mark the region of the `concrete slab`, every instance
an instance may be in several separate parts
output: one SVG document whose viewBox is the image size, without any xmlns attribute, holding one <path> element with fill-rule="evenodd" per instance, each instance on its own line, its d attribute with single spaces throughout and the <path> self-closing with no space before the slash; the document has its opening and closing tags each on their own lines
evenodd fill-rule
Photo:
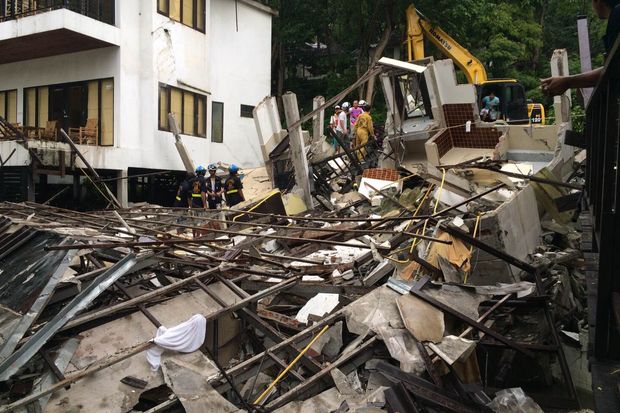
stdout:
<svg viewBox="0 0 620 413">
<path fill-rule="evenodd" d="M 46 408 L 46 412 L 54 413 L 75 412 L 93 412 L 104 411 L 110 413 L 123 413 L 129 411 L 138 401 L 141 391 L 120 382 L 123 377 L 130 375 L 148 382 L 145 391 L 165 384 L 161 371 L 153 372 L 147 362 L 145 354 L 142 353 L 85 378 L 72 385 L 69 390 L 61 390 L 53 394 Z M 64 375 L 69 375 L 87 367 L 97 360 L 112 356 L 124 350 L 144 342 L 155 336 L 156 328 L 142 313 L 137 312 L 82 333 L 82 340 Z M 200 289 L 179 296 L 163 303 L 150 307 L 149 311 L 164 325 L 171 326 L 181 323 L 197 312 L 207 316 L 221 307 Z M 227 303 L 232 303 L 239 299 L 220 283 L 208 287 Z M 220 328 L 221 332 L 234 331 L 234 328 Z"/>
</svg>

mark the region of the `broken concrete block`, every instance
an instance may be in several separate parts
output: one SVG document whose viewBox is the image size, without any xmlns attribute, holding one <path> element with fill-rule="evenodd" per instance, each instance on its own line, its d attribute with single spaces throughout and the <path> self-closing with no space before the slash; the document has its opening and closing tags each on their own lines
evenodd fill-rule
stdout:
<svg viewBox="0 0 620 413">
<path fill-rule="evenodd" d="M 385 286 L 381 286 L 355 301 L 345 308 L 347 328 L 351 333 L 358 335 L 364 335 L 370 330 L 376 333 L 385 328 L 399 328 L 404 329 L 404 325 L 394 299 L 401 295 Z"/>
<path fill-rule="evenodd" d="M 496 396 L 491 403 L 487 406 L 497 413 L 543 413 L 543 410 L 529 397 L 525 394 L 521 388 L 513 388 L 502 390 L 496 393 Z"/>
<path fill-rule="evenodd" d="M 472 319 L 479 319 L 479 314 L 478 310 L 480 303 L 490 298 L 489 295 L 478 294 L 472 293 L 463 288 L 452 285 L 444 285 L 439 289 L 430 288 L 424 289 L 425 293 L 448 306 L 456 310 Z"/>
<path fill-rule="evenodd" d="M 367 286 L 371 286 L 373 285 L 383 278 L 389 275 L 394 269 L 394 265 L 385 258 L 381 263 L 376 266 L 363 280 L 363 285 Z"/>
<path fill-rule="evenodd" d="M 342 330 L 343 323 L 340 320 L 327 330 L 311 347 L 311 351 L 318 355 L 318 354 L 322 354 L 329 358 L 335 358 L 341 353 L 341 349 L 343 345 Z"/>
<path fill-rule="evenodd" d="M 396 303 L 405 326 L 417 341 L 429 341 L 437 343 L 441 342 L 444 335 L 445 325 L 443 312 L 420 299 L 410 294 L 400 296 L 396 299 Z"/>
<path fill-rule="evenodd" d="M 235 412 L 239 409 L 217 392 L 208 382 L 205 372 L 210 370 L 200 370 L 201 364 L 212 363 L 200 352 L 189 355 L 193 356 L 193 360 L 188 357 L 184 357 L 170 356 L 162 361 L 162 369 L 164 377 L 166 383 L 178 397 L 186 412 L 191 413 L 196 413 L 208 411 L 229 412 Z M 189 358 L 190 363 L 187 362 Z"/>
<path fill-rule="evenodd" d="M 256 376 L 248 380 L 241 389 L 240 393 L 245 400 L 255 400 L 270 384 L 273 380 L 273 377 L 261 372 L 259 372 Z M 252 393 L 249 392 L 252 391 Z"/>
<path fill-rule="evenodd" d="M 450 335 L 443 338 L 440 344 L 429 343 L 428 346 L 443 360 L 448 364 L 452 365 L 457 361 L 465 361 L 471 354 L 475 348 L 476 344 L 474 341 Z"/>
<path fill-rule="evenodd" d="M 295 318 L 302 323 L 308 323 L 308 316 L 313 315 L 319 317 L 329 314 L 332 310 L 336 308 L 339 303 L 339 294 L 319 293 L 307 302 L 298 313 Z"/>
<path fill-rule="evenodd" d="M 321 393 L 304 401 L 294 401 L 274 411 L 274 413 L 308 413 L 331 412 L 339 408 L 345 400 L 345 396 L 341 395 L 335 387 L 332 388 Z"/>
<path fill-rule="evenodd" d="M 348 375 L 346 375 L 336 368 L 332 370 L 331 369 L 330 373 L 338 390 L 341 394 L 346 396 L 353 395 L 360 395 L 364 393 L 359 377 L 356 370 L 355 370 Z"/>
<path fill-rule="evenodd" d="M 391 329 L 387 328 L 382 330 L 379 334 L 386 346 L 392 358 L 397 359 L 400 363 L 400 369 L 405 372 L 420 375 L 425 371 L 425 365 L 417 347 L 415 340 L 407 329 Z"/>
</svg>

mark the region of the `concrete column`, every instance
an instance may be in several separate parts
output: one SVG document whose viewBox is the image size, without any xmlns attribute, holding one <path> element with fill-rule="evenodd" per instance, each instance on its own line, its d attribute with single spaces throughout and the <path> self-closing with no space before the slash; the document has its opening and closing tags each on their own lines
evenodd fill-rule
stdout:
<svg viewBox="0 0 620 413">
<path fill-rule="evenodd" d="M 323 141 L 323 131 L 325 123 L 325 114 L 324 110 L 313 117 L 313 133 L 312 140 L 313 144 Z M 322 96 L 318 96 L 313 99 L 313 111 L 317 109 L 325 103 L 325 98 Z"/>
<path fill-rule="evenodd" d="M 73 176 L 73 200 L 76 205 L 80 204 L 81 198 L 81 191 L 80 174 L 78 173 L 74 173 Z"/>
<path fill-rule="evenodd" d="M 585 73 L 592 70 L 591 55 L 587 16 L 580 16 L 577 22 L 578 31 L 579 49 L 581 68 L 581 73 Z M 592 94 L 593 88 L 585 88 L 580 90 L 584 100 L 584 105 L 587 105 Z"/>
<path fill-rule="evenodd" d="M 310 188 L 309 169 L 308 161 L 306 155 L 306 147 L 303 139 L 301 125 L 291 128 L 291 125 L 299 121 L 300 117 L 296 95 L 288 91 L 283 97 L 284 110 L 289 134 L 289 145 L 291 158 L 294 168 L 296 183 L 303 193 L 303 199 L 309 209 L 313 209 L 313 201 Z"/>
<path fill-rule="evenodd" d="M 554 106 L 556 119 L 556 123 L 570 123 L 571 121 L 570 117 L 571 101 L 571 90 L 569 89 L 564 94 L 554 97 Z M 554 51 L 551 61 L 551 72 L 552 76 L 569 76 L 570 74 L 568 60 L 568 55 L 566 49 L 559 49 Z"/>
<path fill-rule="evenodd" d="M 273 186 L 275 186 L 272 163 L 269 157 L 272 150 L 281 142 L 285 135 L 285 132 L 282 127 L 278 111 L 277 102 L 275 97 L 267 97 L 256 106 L 253 112 L 253 118 L 261 147 L 261 151 L 264 163 Z"/>
<path fill-rule="evenodd" d="M 119 202 L 123 208 L 128 208 L 128 180 L 127 178 L 128 174 L 127 170 L 119 170 L 118 173 L 118 178 L 121 178 L 117 182 L 117 192 L 116 196 Z"/>
<path fill-rule="evenodd" d="M 28 170 L 27 174 L 27 200 L 30 202 L 35 202 L 36 198 L 35 193 L 35 181 L 37 173 L 36 170 L 36 166 L 33 164 L 31 168 Z"/>
</svg>

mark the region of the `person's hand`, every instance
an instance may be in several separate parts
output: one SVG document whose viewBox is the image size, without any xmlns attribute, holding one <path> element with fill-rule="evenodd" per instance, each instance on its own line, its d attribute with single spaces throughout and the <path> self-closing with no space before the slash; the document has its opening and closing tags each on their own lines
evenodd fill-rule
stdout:
<svg viewBox="0 0 620 413">
<path fill-rule="evenodd" d="M 549 77 L 551 78 L 541 79 L 541 89 L 545 95 L 552 96 L 557 96 L 563 94 L 569 88 L 568 84 L 567 77 Z"/>
</svg>

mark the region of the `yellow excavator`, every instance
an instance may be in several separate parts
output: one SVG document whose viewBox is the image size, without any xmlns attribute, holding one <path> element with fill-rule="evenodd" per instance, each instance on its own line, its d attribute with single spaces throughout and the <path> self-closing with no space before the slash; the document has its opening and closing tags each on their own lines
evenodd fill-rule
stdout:
<svg viewBox="0 0 620 413">
<path fill-rule="evenodd" d="M 482 107 L 482 99 L 492 92 L 500 99 L 500 118 L 509 123 L 529 123 L 541 125 L 545 124 L 545 115 L 544 106 L 539 103 L 527 103 L 524 86 L 514 79 L 497 79 L 489 80 L 484 66 L 481 61 L 472 54 L 438 26 L 434 25 L 412 4 L 408 8 L 406 12 L 407 18 L 407 39 L 408 61 L 420 60 L 425 58 L 425 52 L 424 39 L 426 38 L 455 63 L 464 73 L 469 84 L 476 85 L 479 107 Z"/>
</svg>

